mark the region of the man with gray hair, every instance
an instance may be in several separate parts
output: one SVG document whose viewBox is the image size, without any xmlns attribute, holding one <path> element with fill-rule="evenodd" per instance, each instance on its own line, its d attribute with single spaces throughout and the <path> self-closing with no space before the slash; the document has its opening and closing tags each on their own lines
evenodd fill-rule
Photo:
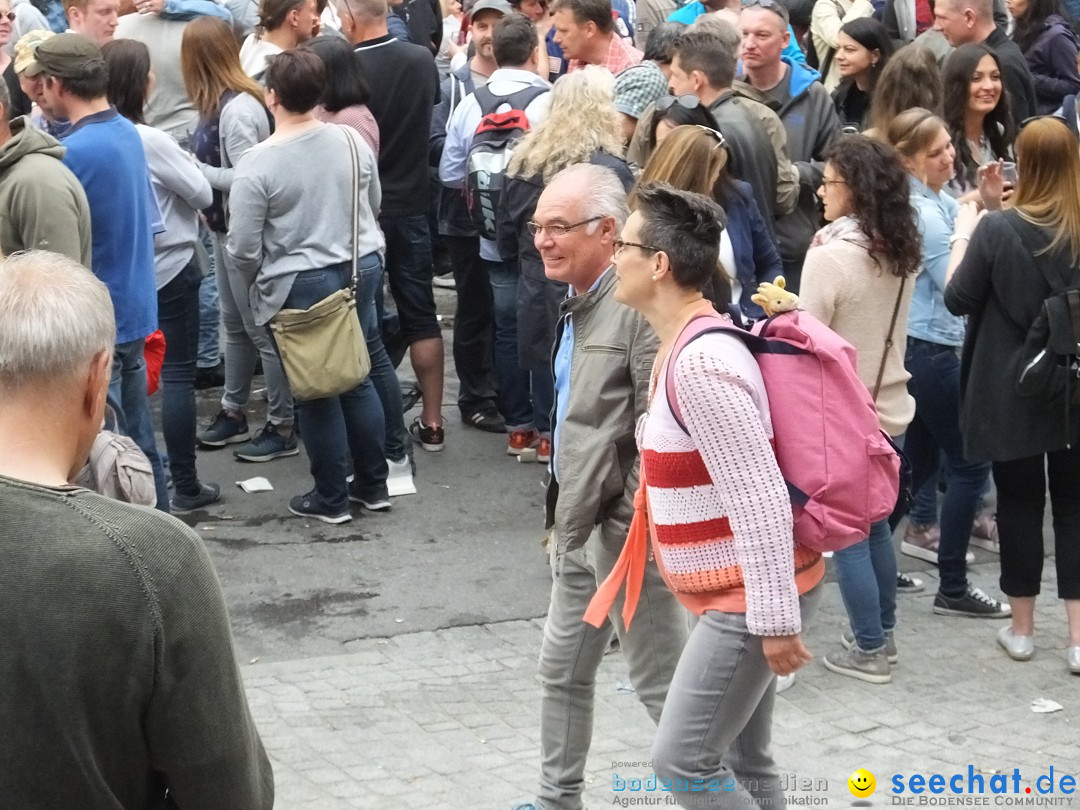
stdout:
<svg viewBox="0 0 1080 810">
<path fill-rule="evenodd" d="M 35 250 L 0 261 L 0 475 L 0 633 L 0 672 L 5 673 L 0 722 L 6 734 L 0 781 L 5 807 L 196 807 L 204 810 L 269 809 L 274 797 L 272 770 L 251 717 L 235 659 L 221 588 L 200 537 L 186 526 L 161 512 L 114 501 L 68 484 L 81 470 L 103 420 L 116 333 L 112 301 L 106 285 L 71 258 Z"/>
<path fill-rule="evenodd" d="M 554 354 L 555 395 L 552 471 L 546 504 L 553 582 L 539 665 L 542 683 L 540 788 L 535 803 L 520 805 L 517 810 L 581 810 L 585 767 L 591 736 L 596 673 L 614 632 L 618 635 L 628 663 L 631 682 L 653 720 L 658 721 L 687 633 L 686 613 L 664 583 L 654 562 L 647 563 L 636 620 L 628 631 L 621 619 L 622 597 L 614 603 L 607 622 L 598 629 L 582 622 L 586 607 L 615 564 L 626 540 L 638 485 L 638 455 L 635 437 L 636 421 L 647 409 L 649 381 L 658 340 L 643 316 L 614 300 L 616 280 L 611 258 L 621 247 L 617 237 L 628 215 L 626 194 L 613 170 L 582 163 L 557 173 L 541 194 L 530 226 L 548 278 L 568 284 L 571 292 L 563 303 Z"/>
<path fill-rule="evenodd" d="M 1037 113 L 1036 93 L 1030 69 L 1022 51 L 995 23 L 993 0 L 938 0 L 934 5 L 934 28 L 942 33 L 950 45 L 955 48 L 968 43 L 980 43 L 993 51 L 1000 65 L 1003 85 L 1008 92 L 1015 124 Z"/>
</svg>

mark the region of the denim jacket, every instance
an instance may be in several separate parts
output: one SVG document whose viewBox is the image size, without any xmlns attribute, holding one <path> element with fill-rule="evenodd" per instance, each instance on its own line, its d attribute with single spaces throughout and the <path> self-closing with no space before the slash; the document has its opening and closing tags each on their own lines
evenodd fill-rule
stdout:
<svg viewBox="0 0 1080 810">
<path fill-rule="evenodd" d="M 915 281 L 915 288 L 911 303 L 907 332 L 908 336 L 943 345 L 958 346 L 963 345 L 965 330 L 964 318 L 950 314 L 944 302 L 945 278 L 951 252 L 950 238 L 954 230 L 954 223 L 959 207 L 957 202 L 945 192 L 936 193 L 919 180 L 911 178 L 911 203 L 917 214 L 918 227 L 923 242 L 922 267 Z"/>
</svg>

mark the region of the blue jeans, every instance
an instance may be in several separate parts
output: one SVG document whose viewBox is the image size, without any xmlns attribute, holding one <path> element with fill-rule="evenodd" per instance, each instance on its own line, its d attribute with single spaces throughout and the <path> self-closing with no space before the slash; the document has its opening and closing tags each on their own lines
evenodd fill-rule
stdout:
<svg viewBox="0 0 1080 810">
<path fill-rule="evenodd" d="M 925 481 L 935 480 L 940 458 L 944 454 L 944 473 L 947 487 L 941 511 L 941 538 L 938 555 L 941 594 L 952 597 L 963 596 L 967 587 L 966 555 L 973 521 L 992 465 L 969 462 L 963 456 L 963 439 L 960 428 L 960 360 L 956 348 L 909 337 L 904 367 L 912 374 L 907 387 L 916 402 L 916 414 L 905 435 L 905 451 L 912 465 L 912 488 L 918 492 Z"/>
<path fill-rule="evenodd" d="M 386 496 L 387 462 L 384 455 L 385 427 L 383 409 L 371 378 L 340 396 L 296 402 L 304 444 L 308 455 L 316 493 L 326 507 L 337 514 L 348 510 L 348 489 L 346 480 L 350 454 L 356 489 L 360 494 L 372 498 Z M 282 308 L 306 309 L 349 284 L 351 268 L 348 263 L 299 272 Z"/>
<path fill-rule="evenodd" d="M 202 279 L 199 288 L 199 338 L 197 364 L 198 368 L 216 368 L 221 361 L 220 336 L 221 331 L 217 271 L 213 245 L 208 232 L 200 227 L 200 239 L 209 256 L 211 269 L 210 273 Z"/>
<path fill-rule="evenodd" d="M 376 303 L 376 297 L 382 285 L 383 267 L 379 254 L 369 254 L 359 260 L 358 274 L 357 307 L 371 361 L 371 380 L 375 387 L 384 413 L 385 429 L 385 452 L 388 459 L 400 462 L 408 454 L 409 441 L 404 420 L 400 383 L 394 367 L 383 343 Z"/>
<path fill-rule="evenodd" d="M 550 437 L 555 397 L 554 378 L 552 367 L 548 365 L 530 371 L 530 377 L 534 418 L 537 430 L 543 435 Z"/>
<path fill-rule="evenodd" d="M 498 405 L 509 430 L 533 426 L 533 412 L 530 396 L 530 380 L 528 372 L 520 368 L 518 361 L 517 328 L 517 296 L 518 274 L 509 269 L 504 263 L 482 260 L 492 290 L 494 323 L 494 353 L 496 377 L 498 385 Z"/>
<path fill-rule="evenodd" d="M 894 629 L 896 622 L 896 592 L 898 571 L 890 524 L 887 518 L 871 525 L 868 539 L 834 553 L 835 570 L 840 591 L 857 644 L 864 651 L 876 651 L 885 645 L 885 633 Z M 894 443 L 902 449 L 905 445 L 905 436 L 893 437 Z"/>
<path fill-rule="evenodd" d="M 910 522 L 922 525 L 938 524 L 938 490 L 940 479 L 940 462 L 938 467 L 918 488 L 912 490 L 912 502 L 908 515 Z"/>
<path fill-rule="evenodd" d="M 200 277 L 197 265 L 193 259 L 175 278 L 158 291 L 159 327 L 165 336 L 166 346 L 161 375 L 162 405 L 162 430 L 175 491 L 185 495 L 198 494 L 200 486 L 196 470 L 196 414 L 194 386 L 200 331 Z"/>
<path fill-rule="evenodd" d="M 145 338 L 115 346 L 107 401 L 116 413 L 118 432 L 131 438 L 147 457 L 153 469 L 158 509 L 166 513 L 170 511 L 168 490 L 162 460 L 156 446 L 147 390 L 148 386 L 144 352 Z"/>
</svg>

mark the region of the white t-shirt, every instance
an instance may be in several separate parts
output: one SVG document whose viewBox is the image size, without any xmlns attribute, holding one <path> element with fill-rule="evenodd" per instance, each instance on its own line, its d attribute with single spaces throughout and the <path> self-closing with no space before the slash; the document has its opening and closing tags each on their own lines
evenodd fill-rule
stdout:
<svg viewBox="0 0 1080 810">
<path fill-rule="evenodd" d="M 283 49 L 274 44 L 259 38 L 256 33 L 252 33 L 246 38 L 240 51 L 240 59 L 243 70 L 250 76 L 254 77 L 263 73 L 266 68 L 267 59 L 271 56 L 281 53 Z"/>
</svg>

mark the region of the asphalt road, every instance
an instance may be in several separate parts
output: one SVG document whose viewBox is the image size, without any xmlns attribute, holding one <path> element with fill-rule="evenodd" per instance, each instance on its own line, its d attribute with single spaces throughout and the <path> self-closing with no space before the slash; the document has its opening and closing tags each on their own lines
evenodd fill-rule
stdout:
<svg viewBox="0 0 1080 810">
<path fill-rule="evenodd" d="M 448 339 L 447 351 L 446 446 L 439 454 L 416 449 L 418 494 L 394 498 L 390 514 L 361 513 L 355 506 L 353 522 L 336 527 L 289 514 L 287 500 L 312 488 L 307 455 L 258 464 L 237 461 L 229 449 L 199 451 L 198 466 L 202 479 L 222 485 L 222 502 L 182 518 L 203 536 L 220 576 L 227 600 L 240 659 L 282 660 L 346 652 L 349 640 L 545 615 L 551 579 L 540 543 L 543 533 L 542 465 L 519 463 L 505 452 L 506 437 L 466 428 L 459 421 Z M 220 390 L 199 392 L 199 424 L 209 420 L 219 408 Z M 246 495 L 234 482 L 263 475 L 275 486 L 273 491 Z M 248 412 L 252 431 L 263 425 L 265 402 L 254 402 Z M 412 377 L 405 362 L 400 373 L 404 380 Z"/>
</svg>

